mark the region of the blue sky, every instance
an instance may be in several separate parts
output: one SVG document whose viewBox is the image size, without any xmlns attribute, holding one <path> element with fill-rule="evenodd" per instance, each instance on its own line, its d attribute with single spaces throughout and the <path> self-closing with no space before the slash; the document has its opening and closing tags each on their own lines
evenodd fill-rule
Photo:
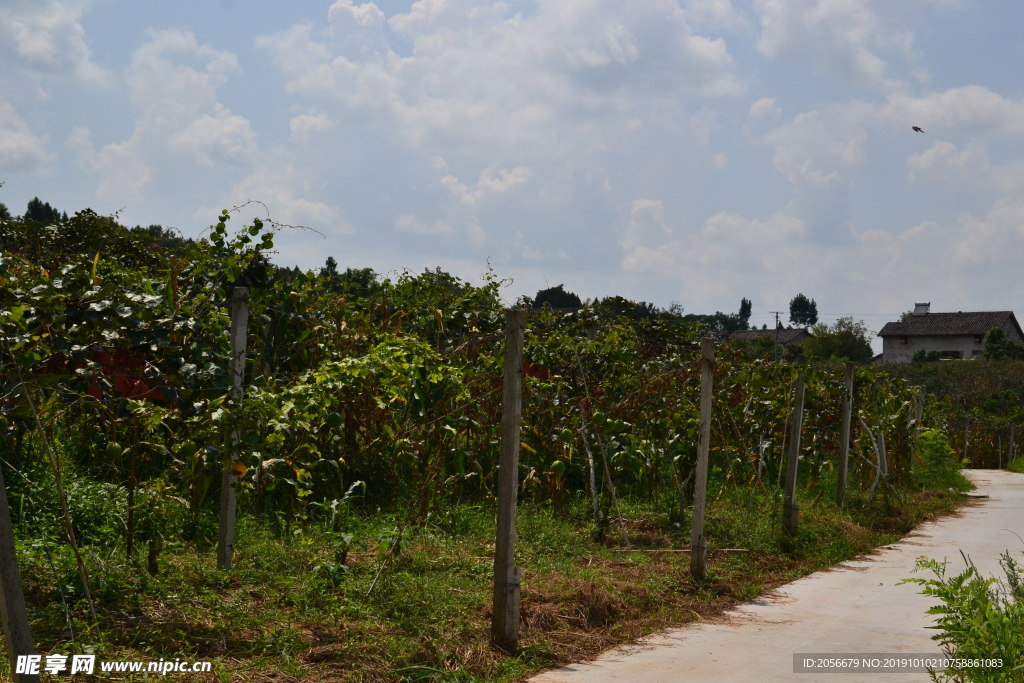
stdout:
<svg viewBox="0 0 1024 683">
<path fill-rule="evenodd" d="M 931 300 L 933 310 L 1015 309 L 1024 292 L 1018 273 L 1024 233 L 1024 112 L 1019 65 L 1024 62 L 1024 3 L 1007 0 L 632 0 L 422 0 L 253 2 L 249 1 L 5 0 L 0 13 L 0 200 L 17 212 L 35 195 L 69 212 L 88 206 L 133 224 L 159 223 L 198 236 L 220 209 L 260 199 L 276 220 L 315 229 L 290 231 L 279 240 L 278 263 L 316 268 L 331 254 L 343 265 L 387 272 L 438 266 L 474 281 L 487 266 L 513 281 L 508 298 L 560 283 L 584 297 L 619 294 L 664 305 L 677 300 L 690 312 L 735 311 L 742 296 L 754 301 L 754 323 L 765 323 L 799 291 L 815 298 L 825 319 L 851 314 L 875 330 L 917 300 Z"/>
</svg>

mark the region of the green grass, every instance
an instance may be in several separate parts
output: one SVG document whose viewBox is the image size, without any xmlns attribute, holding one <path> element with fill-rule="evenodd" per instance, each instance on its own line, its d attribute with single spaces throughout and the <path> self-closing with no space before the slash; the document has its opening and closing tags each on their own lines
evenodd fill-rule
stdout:
<svg viewBox="0 0 1024 683">
<path fill-rule="evenodd" d="M 274 671 L 311 681 L 456 680 L 513 681 L 547 667 L 591 657 L 606 648 L 668 626 L 710 616 L 773 587 L 894 541 L 924 519 L 953 510 L 960 496 L 939 491 L 904 494 L 903 500 L 878 494 L 870 506 L 854 499 L 843 511 L 821 496 L 801 501 L 801 529 L 793 540 L 779 533 L 779 499 L 760 494 L 749 507 L 749 492 L 712 487 L 707 532 L 711 550 L 708 581 L 696 584 L 689 575 L 687 553 L 627 552 L 618 521 L 613 520 L 603 541 L 593 541 L 586 500 L 578 498 L 555 510 L 551 505 L 520 505 L 518 563 L 523 568 L 522 651 L 515 657 L 502 656 L 488 646 L 494 527 L 492 504 L 451 506 L 408 528 L 398 556 L 381 571 L 382 554 L 400 521 L 398 515 L 379 512 L 348 515 L 343 530 L 367 547 L 351 546 L 341 570 L 342 535 L 315 524 L 278 530 L 247 517 L 240 522 L 233 570 L 218 572 L 214 550 L 181 542 L 166 543 L 157 577 L 145 573 L 145 547 L 135 563 L 126 561 L 122 545 L 94 543 L 84 548 L 101 614 L 100 629 L 79 638 L 105 659 L 189 658 L 214 660 L 216 671 L 208 680 L 254 681 Z M 34 634 L 41 651 L 70 652 L 70 635 L 57 580 L 70 601 L 76 634 L 85 634 L 85 607 L 70 550 L 32 540 L 18 549 Z M 668 512 L 668 502 L 622 502 L 628 537 L 634 549 L 677 548 L 688 543 L 688 528 Z M 380 578 L 372 595 L 367 592 L 379 570 Z M 721 548 L 741 548 L 750 552 L 716 552 Z"/>
</svg>

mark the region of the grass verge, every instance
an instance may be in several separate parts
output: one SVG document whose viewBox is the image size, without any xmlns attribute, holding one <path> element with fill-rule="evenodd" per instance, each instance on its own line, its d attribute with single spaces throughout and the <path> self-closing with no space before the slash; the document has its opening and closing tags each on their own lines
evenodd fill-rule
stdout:
<svg viewBox="0 0 1024 683">
<path fill-rule="evenodd" d="M 661 551 L 680 548 L 688 541 L 685 526 L 666 513 L 666 504 L 624 503 L 629 552 L 616 522 L 601 542 L 593 539 L 585 500 L 567 501 L 561 508 L 520 506 L 518 563 L 523 569 L 522 650 L 515 658 L 502 655 L 488 647 L 494 524 L 491 505 L 451 506 L 404 533 L 397 557 L 381 570 L 383 551 L 393 539 L 399 518 L 390 514 L 350 515 L 343 534 L 315 526 L 276 530 L 248 519 L 241 522 L 233 571 L 217 572 L 215 552 L 188 544 L 167 544 L 156 577 L 145 572 L 145 556 L 134 562 L 125 561 L 123 547 L 87 546 L 85 550 L 102 616 L 99 631 L 87 632 L 75 566 L 68 550 L 34 542 L 19 547 L 24 583 L 39 652 L 70 653 L 73 629 L 78 650 L 92 651 L 107 659 L 213 659 L 214 672 L 189 680 L 228 681 L 514 681 L 548 667 L 591 658 L 606 649 L 666 627 L 708 618 L 781 584 L 893 542 L 922 521 L 954 511 L 962 497 L 950 491 L 905 492 L 901 500 L 878 494 L 870 506 L 856 499 L 844 510 L 822 499 L 801 501 L 801 528 L 795 539 L 784 539 L 779 532 L 779 500 L 768 495 L 729 494 L 724 487 L 709 510 L 707 533 L 711 549 L 708 581 L 695 583 L 688 573 L 688 553 Z M 379 571 L 381 575 L 372 594 L 369 589 Z"/>
</svg>

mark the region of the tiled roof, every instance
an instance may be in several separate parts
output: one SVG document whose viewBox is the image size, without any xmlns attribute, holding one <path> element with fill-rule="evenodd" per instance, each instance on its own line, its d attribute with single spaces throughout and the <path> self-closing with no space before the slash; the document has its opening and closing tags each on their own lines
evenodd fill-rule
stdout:
<svg viewBox="0 0 1024 683">
<path fill-rule="evenodd" d="M 777 339 L 779 344 L 788 344 L 801 341 L 804 336 L 813 336 L 807 328 L 795 328 L 793 329 L 779 329 Z M 752 329 L 733 332 L 730 337 L 740 339 L 752 340 L 758 337 L 768 336 L 774 339 L 776 330 L 772 329 Z"/>
<path fill-rule="evenodd" d="M 1012 311 L 989 312 L 928 313 L 922 316 L 907 316 L 903 322 L 888 322 L 879 333 L 880 337 L 895 336 L 932 336 L 955 335 L 983 335 L 994 327 L 1002 327 L 1010 320 L 1020 336 L 1024 337 Z"/>
</svg>

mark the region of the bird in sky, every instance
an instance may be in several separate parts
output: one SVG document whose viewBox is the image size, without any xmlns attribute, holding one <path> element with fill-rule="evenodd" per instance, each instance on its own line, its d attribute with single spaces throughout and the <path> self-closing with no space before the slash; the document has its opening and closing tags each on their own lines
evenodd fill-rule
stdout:
<svg viewBox="0 0 1024 683">
<path fill-rule="evenodd" d="M 923 133 L 925 132 L 921 127 L 917 126 L 912 126 L 912 130 L 916 132 Z"/>
</svg>

